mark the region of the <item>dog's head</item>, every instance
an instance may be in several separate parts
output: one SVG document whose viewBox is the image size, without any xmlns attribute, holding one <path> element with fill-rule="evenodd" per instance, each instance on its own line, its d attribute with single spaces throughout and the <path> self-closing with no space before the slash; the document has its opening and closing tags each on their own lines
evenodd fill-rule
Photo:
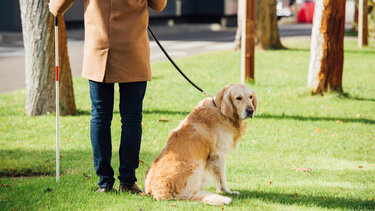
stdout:
<svg viewBox="0 0 375 211">
<path fill-rule="evenodd" d="M 242 84 L 229 84 L 216 94 L 214 98 L 215 102 L 217 106 L 220 110 L 222 114 L 231 119 L 236 120 L 240 119 L 253 118 L 255 112 L 257 108 L 257 98 L 255 92 L 249 89 L 246 85 Z"/>
</svg>

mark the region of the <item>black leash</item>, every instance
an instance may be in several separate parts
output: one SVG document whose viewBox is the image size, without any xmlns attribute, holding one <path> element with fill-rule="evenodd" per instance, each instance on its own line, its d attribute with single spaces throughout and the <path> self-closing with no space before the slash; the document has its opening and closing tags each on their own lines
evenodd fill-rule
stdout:
<svg viewBox="0 0 375 211">
<path fill-rule="evenodd" d="M 181 70 L 169 55 L 160 43 L 159 41 L 154 34 L 149 26 L 148 25 L 148 30 L 153 38 L 165 55 L 173 65 L 180 74 L 193 86 L 198 90 L 205 95 L 209 97 L 213 97 L 212 96 L 203 91 L 203 90 L 188 78 Z"/>
</svg>

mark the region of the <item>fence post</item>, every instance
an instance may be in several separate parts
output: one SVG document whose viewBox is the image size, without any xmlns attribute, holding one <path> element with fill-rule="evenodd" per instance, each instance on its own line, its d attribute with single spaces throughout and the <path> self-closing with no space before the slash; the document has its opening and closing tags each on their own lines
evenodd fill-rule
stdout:
<svg viewBox="0 0 375 211">
<path fill-rule="evenodd" d="M 253 81 L 255 80 L 254 74 L 255 42 L 255 0 L 244 0 L 244 8 L 242 25 L 241 54 L 241 83 L 245 83 L 250 80 Z"/>
</svg>

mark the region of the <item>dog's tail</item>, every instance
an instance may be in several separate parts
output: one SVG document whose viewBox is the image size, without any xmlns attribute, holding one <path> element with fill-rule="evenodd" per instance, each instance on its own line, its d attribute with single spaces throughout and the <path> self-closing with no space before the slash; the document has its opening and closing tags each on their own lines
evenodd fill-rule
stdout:
<svg viewBox="0 0 375 211">
<path fill-rule="evenodd" d="M 193 200 L 200 201 L 207 204 L 214 205 L 218 206 L 227 204 L 231 203 L 232 199 L 229 197 L 216 194 L 209 192 L 203 191 L 201 191 L 197 193 L 190 197 L 190 200 Z"/>
</svg>

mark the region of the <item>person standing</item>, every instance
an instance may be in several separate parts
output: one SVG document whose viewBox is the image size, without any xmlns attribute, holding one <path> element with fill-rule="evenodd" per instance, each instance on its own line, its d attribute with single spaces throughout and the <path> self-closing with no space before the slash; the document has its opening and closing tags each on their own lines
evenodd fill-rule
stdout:
<svg viewBox="0 0 375 211">
<path fill-rule="evenodd" d="M 121 132 L 121 140 L 119 152 L 120 158 L 119 177 L 120 183 L 119 192 L 126 192 L 137 193 L 141 192 L 136 183 L 135 171 L 138 167 L 142 130 L 142 108 L 147 82 L 151 80 L 149 39 L 147 35 L 148 17 L 148 7 L 160 12 L 164 9 L 168 0 L 85 0 L 84 13 L 85 36 L 82 78 L 88 78 L 92 108 L 90 126 L 90 134 L 93 153 L 94 166 L 96 173 L 99 177 L 98 192 L 107 192 L 113 190 L 114 180 L 114 172 L 111 166 L 112 149 L 111 138 L 111 123 L 113 114 L 114 88 L 115 83 L 119 84 L 120 100 L 119 105 L 122 125 Z M 62 16 L 75 0 L 50 0 L 49 11 L 55 16 Z"/>
</svg>

